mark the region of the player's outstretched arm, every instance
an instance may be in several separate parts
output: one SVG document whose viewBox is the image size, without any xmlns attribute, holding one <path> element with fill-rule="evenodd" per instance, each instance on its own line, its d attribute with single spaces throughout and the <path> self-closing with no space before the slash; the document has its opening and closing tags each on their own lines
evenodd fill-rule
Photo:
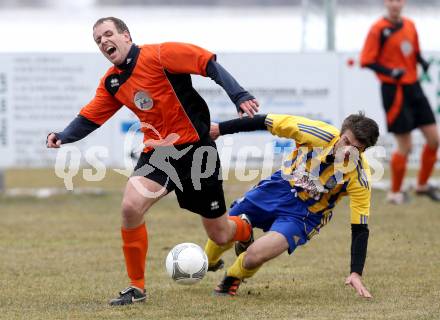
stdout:
<svg viewBox="0 0 440 320">
<path fill-rule="evenodd" d="M 266 117 L 268 115 L 256 115 L 252 118 L 248 117 L 239 118 L 230 120 L 219 123 L 211 123 L 210 134 L 212 140 L 215 140 L 221 135 L 231 134 L 241 132 L 247 132 L 261 130 L 267 130 L 267 127 L 265 123 Z"/>
<path fill-rule="evenodd" d="M 363 284 L 361 278 L 366 258 L 368 244 L 369 230 L 367 224 L 351 224 L 352 232 L 351 257 L 351 271 L 350 275 L 346 278 L 345 284 L 352 286 L 361 297 L 367 298 L 371 298 L 372 296 Z"/>
<path fill-rule="evenodd" d="M 48 148 L 59 148 L 62 144 L 74 142 L 82 139 L 95 130 L 101 126 L 97 124 L 80 115 L 79 115 L 61 132 L 57 133 L 53 132 L 48 135 L 47 138 L 46 144 Z"/>
<path fill-rule="evenodd" d="M 217 62 L 212 58 L 208 63 L 206 69 L 206 74 L 226 91 L 231 100 L 235 105 L 240 118 L 241 118 L 245 112 L 251 118 L 258 112 L 259 108 L 259 104 L 257 100 L 249 92 L 242 88 L 239 84 L 230 73 Z"/>
<path fill-rule="evenodd" d="M 401 68 L 393 68 L 391 69 L 384 66 L 378 63 L 372 63 L 365 66 L 365 67 L 370 69 L 378 73 L 380 73 L 390 77 L 396 80 L 398 80 L 405 75 L 406 71 L 405 69 Z"/>
<path fill-rule="evenodd" d="M 236 107 L 240 118 L 245 112 L 249 117 L 253 117 L 256 112 L 258 112 L 259 104 L 257 100 L 247 91 L 242 88 L 232 75 L 227 72 L 215 59 L 215 55 L 204 49 L 191 44 L 174 42 L 160 44 L 160 63 L 165 69 L 173 73 L 196 74 L 209 77 L 224 89 Z"/>
</svg>

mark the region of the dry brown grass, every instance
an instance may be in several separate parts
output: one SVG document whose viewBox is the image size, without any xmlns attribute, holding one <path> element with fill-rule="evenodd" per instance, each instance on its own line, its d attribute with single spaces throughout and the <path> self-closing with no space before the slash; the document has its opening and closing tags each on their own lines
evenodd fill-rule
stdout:
<svg viewBox="0 0 440 320">
<path fill-rule="evenodd" d="M 99 185 L 111 191 L 103 196 L 71 195 L 58 196 L 47 199 L 36 199 L 28 197 L 0 198 L 0 319 L 7 319 L 285 319 L 440 319 L 440 206 L 425 199 L 416 198 L 407 206 L 395 207 L 384 203 L 384 193 L 374 192 L 369 251 L 364 279 L 375 298 L 368 300 L 358 299 L 353 290 L 343 285 L 349 266 L 350 228 L 346 201 L 338 207 L 333 221 L 314 239 L 291 256 L 284 255 L 263 267 L 256 276 L 241 287 L 236 298 L 220 298 L 211 296 L 211 290 L 221 277 L 222 273 L 210 274 L 198 285 L 185 287 L 173 283 L 166 275 L 164 261 L 168 250 L 177 243 L 189 241 L 204 245 L 205 236 L 198 217 L 179 209 L 173 196 L 169 196 L 154 207 L 148 215 L 150 247 L 147 269 L 148 302 L 131 307 L 115 308 L 107 307 L 107 300 L 127 284 L 122 255 L 119 231 L 119 209 L 122 189 L 125 179 L 111 176 Z M 27 172 L 16 170 L 8 173 L 7 182 L 9 186 L 46 186 L 61 185 L 53 175 L 44 170 Z M 243 193 L 248 185 L 229 181 L 226 190 L 229 201 Z M 228 264 L 232 263 L 234 255 L 230 252 L 225 255 Z"/>
</svg>

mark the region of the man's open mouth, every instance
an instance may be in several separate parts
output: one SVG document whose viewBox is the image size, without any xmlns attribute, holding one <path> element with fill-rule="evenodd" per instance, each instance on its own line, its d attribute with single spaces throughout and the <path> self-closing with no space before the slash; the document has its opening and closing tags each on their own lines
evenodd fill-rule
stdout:
<svg viewBox="0 0 440 320">
<path fill-rule="evenodd" d="M 106 53 L 109 55 L 112 55 L 116 50 L 116 48 L 112 46 L 111 46 L 106 49 Z"/>
</svg>

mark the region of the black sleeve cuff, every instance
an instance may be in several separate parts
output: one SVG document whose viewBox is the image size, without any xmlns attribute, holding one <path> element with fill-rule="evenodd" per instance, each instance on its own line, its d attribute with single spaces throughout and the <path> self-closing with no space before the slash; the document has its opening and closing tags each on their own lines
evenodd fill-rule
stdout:
<svg viewBox="0 0 440 320">
<path fill-rule="evenodd" d="M 369 232 L 368 225 L 364 224 L 356 225 L 358 224 L 352 224 L 351 227 L 352 233 L 351 256 L 351 272 L 355 272 L 361 275 L 363 271 L 365 263 L 367 251 L 368 244 Z"/>
<path fill-rule="evenodd" d="M 378 63 L 371 63 L 373 64 L 366 65 L 366 67 L 378 73 L 385 74 L 383 75 L 391 76 L 392 70 L 392 69 L 386 67 Z"/>
<path fill-rule="evenodd" d="M 101 126 L 89 120 L 82 115 L 78 115 L 63 131 L 55 134 L 56 136 L 61 142 L 63 144 L 74 142 L 82 139 L 95 130 Z"/>
<path fill-rule="evenodd" d="M 241 132 L 247 132 L 261 130 L 268 130 L 265 124 L 265 120 L 267 115 L 263 115 L 259 114 L 261 115 L 256 115 L 252 118 L 248 117 L 239 118 L 231 120 L 226 121 L 219 123 L 219 127 L 220 135 L 231 134 Z"/>
<path fill-rule="evenodd" d="M 422 57 L 420 53 L 418 54 L 417 55 L 417 61 L 422 67 L 425 72 L 429 69 L 429 64 L 430 66 L 429 62 L 428 62 Z"/>
</svg>

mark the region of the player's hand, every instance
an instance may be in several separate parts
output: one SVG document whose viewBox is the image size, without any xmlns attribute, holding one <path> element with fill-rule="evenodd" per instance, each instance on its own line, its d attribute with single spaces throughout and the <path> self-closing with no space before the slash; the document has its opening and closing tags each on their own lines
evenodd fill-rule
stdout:
<svg viewBox="0 0 440 320">
<path fill-rule="evenodd" d="M 426 73 L 428 72 L 431 64 L 431 62 L 425 62 L 427 63 L 423 63 L 422 66 L 423 72 Z"/>
<path fill-rule="evenodd" d="M 55 133 L 50 133 L 47 137 L 46 144 L 47 148 L 60 148 L 61 144 L 61 140 L 56 137 Z"/>
<path fill-rule="evenodd" d="M 259 108 L 259 102 L 255 99 L 251 99 L 253 100 L 248 100 L 241 103 L 240 106 L 240 110 L 238 113 L 240 118 L 242 118 L 244 112 L 245 113 L 250 117 L 253 118 L 254 115 L 258 112 Z"/>
<path fill-rule="evenodd" d="M 357 273 L 353 272 L 346 278 L 345 285 L 349 285 L 355 289 L 359 295 L 360 296 L 366 298 L 372 298 L 372 296 L 363 284 L 362 285 L 361 276 Z"/>
<path fill-rule="evenodd" d="M 391 70 L 391 77 L 396 80 L 400 80 L 400 79 L 406 72 L 406 70 L 401 68 L 395 68 Z"/>
<path fill-rule="evenodd" d="M 220 135 L 219 127 L 218 123 L 211 122 L 210 132 L 210 136 L 213 141 L 217 139 Z"/>
</svg>

